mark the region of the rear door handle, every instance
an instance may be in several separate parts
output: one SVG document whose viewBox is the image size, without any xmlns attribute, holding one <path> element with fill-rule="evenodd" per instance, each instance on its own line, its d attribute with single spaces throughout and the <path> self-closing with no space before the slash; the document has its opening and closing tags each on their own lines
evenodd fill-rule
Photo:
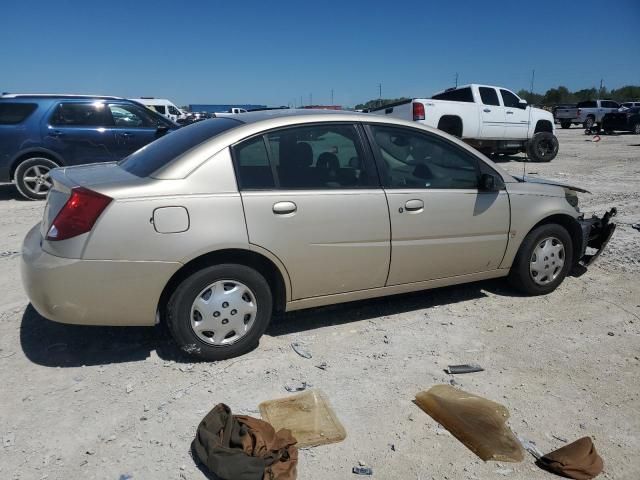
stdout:
<svg viewBox="0 0 640 480">
<path fill-rule="evenodd" d="M 283 215 L 295 213 L 297 211 L 297 207 L 295 203 L 290 201 L 281 201 L 283 202 L 278 202 L 273 205 L 273 213 L 279 215 Z"/>
<path fill-rule="evenodd" d="M 487 108 L 483 109 L 483 111 L 487 113 L 491 112 L 491 109 Z"/>
<path fill-rule="evenodd" d="M 424 208 L 424 203 L 422 200 L 416 199 L 411 199 L 413 200 L 409 200 L 405 203 L 405 207 L 406 211 L 411 212 L 418 212 L 423 210 Z"/>
<path fill-rule="evenodd" d="M 64 133 L 60 131 L 54 130 L 49 132 L 49 135 L 53 137 L 61 137 L 65 134 Z"/>
</svg>

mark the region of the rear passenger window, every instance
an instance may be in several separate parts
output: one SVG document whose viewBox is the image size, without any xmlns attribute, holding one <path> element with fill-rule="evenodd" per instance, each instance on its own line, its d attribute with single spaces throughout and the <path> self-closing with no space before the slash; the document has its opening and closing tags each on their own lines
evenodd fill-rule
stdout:
<svg viewBox="0 0 640 480">
<path fill-rule="evenodd" d="M 400 128 L 371 125 L 371 131 L 378 149 L 380 162 L 380 174 L 385 188 L 414 189 L 478 189 L 478 160 L 466 151 L 446 141 L 435 136 Z"/>
<path fill-rule="evenodd" d="M 496 91 L 494 88 L 484 87 L 479 87 L 480 94 L 482 102 L 485 105 L 499 106 L 500 105 Z"/>
<path fill-rule="evenodd" d="M 260 136 L 244 142 L 235 148 L 235 156 L 238 185 L 240 189 L 249 190 L 270 189 L 275 187 L 273 175 L 270 165 L 265 143 L 264 138 Z"/>
<path fill-rule="evenodd" d="M 443 92 L 433 96 L 432 99 L 464 102 L 473 103 L 474 101 L 473 95 L 472 91 L 470 87 L 466 87 Z"/>
<path fill-rule="evenodd" d="M 104 103 L 96 102 L 92 103 L 60 103 L 54 112 L 51 119 L 51 125 L 60 126 L 107 126 L 112 124 L 110 116 Z"/>
<path fill-rule="evenodd" d="M 25 103 L 0 103 L 0 125 L 8 125 L 20 123 L 25 120 L 34 112 L 37 107 L 37 104 Z"/>
</svg>

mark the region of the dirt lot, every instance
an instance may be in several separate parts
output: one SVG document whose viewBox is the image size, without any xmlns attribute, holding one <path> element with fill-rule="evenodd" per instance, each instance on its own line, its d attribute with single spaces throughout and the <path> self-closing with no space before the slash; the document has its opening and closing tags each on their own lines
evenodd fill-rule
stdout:
<svg viewBox="0 0 640 480">
<path fill-rule="evenodd" d="M 605 479 L 640 479 L 640 336 L 640 234 L 629 225 L 640 221 L 640 137 L 629 135 L 605 137 L 595 144 L 578 129 L 559 131 L 561 153 L 551 164 L 526 164 L 528 174 L 567 182 L 590 189 L 594 195 L 581 195 L 582 210 L 602 213 L 606 207 L 618 206 L 620 226 L 606 253 L 584 276 L 568 278 L 558 290 L 547 297 L 525 298 L 515 294 L 500 280 L 301 312 L 276 320 L 256 350 L 242 358 L 216 363 L 190 363 L 158 329 L 83 327 L 54 324 L 38 316 L 28 304 L 19 279 L 19 252 L 25 232 L 40 219 L 44 204 L 20 201 L 11 186 L 0 186 L 0 438 L 0 479 L 117 479 L 125 473 L 136 479 L 204 479 L 188 452 L 198 422 L 217 402 L 225 402 L 236 412 L 256 415 L 259 402 L 285 396 L 284 383 L 304 380 L 325 391 L 349 436 L 342 443 L 301 451 L 299 470 L 301 480 L 357 478 L 350 469 L 361 461 L 374 468 L 374 479 L 542 479 L 554 477 L 537 469 L 529 457 L 520 464 L 482 462 L 412 403 L 415 392 L 452 380 L 443 370 L 450 363 L 479 362 L 487 371 L 454 378 L 459 387 L 500 402 L 511 411 L 511 429 L 549 451 L 564 445 L 557 437 L 573 440 L 591 434 L 605 462 Z M 304 342 L 314 358 L 299 358 L 289 346 L 292 341 Z M 501 163 L 511 173 L 521 173 L 524 165 L 519 157 Z M 326 371 L 314 367 L 326 361 Z"/>
</svg>

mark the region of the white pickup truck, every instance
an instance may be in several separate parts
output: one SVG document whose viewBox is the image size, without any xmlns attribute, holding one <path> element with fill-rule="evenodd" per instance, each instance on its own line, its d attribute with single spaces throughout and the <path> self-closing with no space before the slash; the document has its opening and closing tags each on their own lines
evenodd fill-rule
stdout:
<svg viewBox="0 0 640 480">
<path fill-rule="evenodd" d="M 611 113 L 615 113 L 619 110 L 620 106 L 617 102 L 609 100 L 591 100 L 578 103 L 575 108 L 569 108 L 558 110 L 556 117 L 561 121 L 562 128 L 568 128 L 565 124 L 576 123 L 583 124 L 585 129 L 590 130 L 596 123 L 601 125 L 604 115 Z"/>
<path fill-rule="evenodd" d="M 512 154 L 526 151 L 531 160 L 547 162 L 556 157 L 558 150 L 558 141 L 556 137 L 553 115 L 545 110 L 531 107 L 511 91 L 500 87 L 473 84 L 438 92 L 431 99 L 417 98 L 368 110 L 371 113 L 416 121 L 441 130 L 458 137 L 487 154 Z"/>
</svg>

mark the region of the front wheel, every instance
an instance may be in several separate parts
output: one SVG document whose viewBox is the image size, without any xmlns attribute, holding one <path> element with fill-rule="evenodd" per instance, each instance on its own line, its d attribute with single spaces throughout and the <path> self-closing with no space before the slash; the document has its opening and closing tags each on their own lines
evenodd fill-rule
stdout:
<svg viewBox="0 0 640 480">
<path fill-rule="evenodd" d="M 561 128 L 564 129 L 569 129 L 571 126 L 572 125 L 571 122 L 567 122 L 563 121 L 562 123 L 561 121 Z"/>
<path fill-rule="evenodd" d="M 590 130 L 593 126 L 595 123 L 595 118 L 591 116 L 589 116 L 584 123 L 583 126 L 586 130 Z"/>
<path fill-rule="evenodd" d="M 512 266 L 509 277 L 510 283 L 524 294 L 531 295 L 540 295 L 550 293 L 560 285 L 570 270 L 573 256 L 573 247 L 571 239 L 566 229 L 558 224 L 546 224 L 538 227 L 529 233 L 522 243 Z"/>
<path fill-rule="evenodd" d="M 260 338 L 269 324 L 272 313 L 272 295 L 268 283 L 262 275 L 250 267 L 236 264 L 220 264 L 202 269 L 183 280 L 171 296 L 167 305 L 167 324 L 175 340 L 182 350 L 203 360 L 214 361 L 231 358 L 246 353 L 256 347 Z"/>
<path fill-rule="evenodd" d="M 15 171 L 14 179 L 16 187 L 21 195 L 25 198 L 31 200 L 41 200 L 45 199 L 52 185 L 49 175 L 50 171 L 59 166 L 55 162 L 47 158 L 41 157 L 33 157 L 22 161 L 17 167 Z"/>
<path fill-rule="evenodd" d="M 551 132 L 537 132 L 527 144 L 527 154 L 533 161 L 540 162 L 549 162 L 555 158 L 559 149 L 559 143 L 556 137 Z"/>
<path fill-rule="evenodd" d="M 634 134 L 640 135 L 640 122 L 638 122 L 633 125 L 632 130 Z"/>
</svg>

